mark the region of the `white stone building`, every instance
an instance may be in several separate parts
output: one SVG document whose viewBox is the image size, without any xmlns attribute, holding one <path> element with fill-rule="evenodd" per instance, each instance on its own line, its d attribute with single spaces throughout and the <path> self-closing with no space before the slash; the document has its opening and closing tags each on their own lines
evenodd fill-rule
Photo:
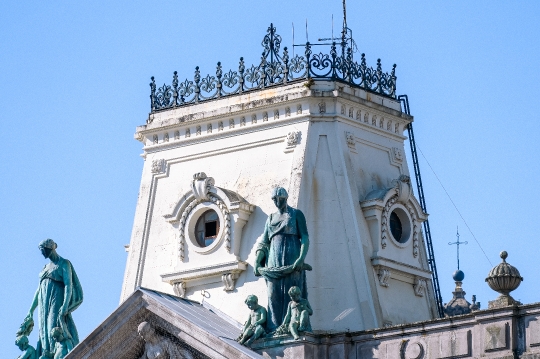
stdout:
<svg viewBox="0 0 540 359">
<path fill-rule="evenodd" d="M 179 83 L 175 73 L 172 85 L 157 89 L 152 82 L 152 109 L 146 125 L 137 127 L 135 138 L 143 143 L 144 167 L 128 256 L 120 306 L 103 324 L 69 354 L 69 358 L 138 358 L 144 350 L 136 329 L 140 322 L 148 321 L 176 345 L 190 349 L 196 358 L 454 358 L 468 357 L 505 358 L 513 355 L 540 352 L 540 327 L 536 326 L 540 305 L 494 308 L 448 319 L 439 319 L 421 226 L 427 218 L 413 192 L 404 147 L 404 132 L 414 119 L 403 111 L 395 95 L 395 73 L 382 73 L 380 62 L 376 69 L 366 67 L 364 58 L 358 63 L 331 48 L 330 55 L 311 55 L 308 43 L 303 57 L 289 58 L 286 50 L 279 52 L 280 39 L 271 25 L 265 38 L 265 57 L 259 66 L 246 69 L 242 61 L 237 72 L 224 75 L 218 70 L 215 76 Z M 266 280 L 254 275 L 255 251 L 269 213 L 277 211 L 270 197 L 273 188 L 280 186 L 289 190 L 288 204 L 304 212 L 311 242 L 306 260 L 314 269 L 307 273 L 308 298 L 314 312 L 311 318 L 314 333 L 305 333 L 300 342 L 289 337 L 260 339 L 249 350 L 234 341 L 249 312 L 243 300 L 252 293 L 258 296 L 260 305 L 267 306 Z"/>
</svg>

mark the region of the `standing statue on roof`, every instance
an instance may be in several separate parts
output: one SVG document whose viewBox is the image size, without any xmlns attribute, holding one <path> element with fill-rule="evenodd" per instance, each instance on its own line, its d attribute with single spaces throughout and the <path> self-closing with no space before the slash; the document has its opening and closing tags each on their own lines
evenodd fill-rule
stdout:
<svg viewBox="0 0 540 359">
<path fill-rule="evenodd" d="M 81 285 L 71 262 L 59 256 L 56 251 L 57 245 L 52 239 L 46 239 L 39 244 L 39 248 L 43 256 L 51 261 L 45 265 L 39 276 L 40 281 L 29 311 L 17 335 L 29 335 L 34 325 L 33 316 L 35 309 L 39 307 L 39 332 L 36 350 L 37 357 L 42 359 L 55 357 L 56 342 L 57 334 L 61 332 L 63 344 L 62 348 L 67 347 L 72 348 L 79 343 L 79 337 L 71 313 L 80 306 L 83 300 L 83 294 Z M 54 334 L 53 327 L 57 333 Z"/>
<path fill-rule="evenodd" d="M 254 271 L 256 276 L 263 276 L 266 280 L 268 291 L 268 308 L 267 331 L 272 333 L 282 324 L 286 315 L 289 301 L 288 290 L 294 286 L 298 287 L 302 298 L 307 298 L 306 270 L 312 270 L 311 266 L 304 262 L 309 248 L 309 237 L 305 217 L 301 211 L 287 205 L 288 193 L 283 187 L 276 187 L 272 193 L 272 199 L 278 210 L 270 215 L 267 219 L 261 241 L 257 244 L 256 257 Z"/>
</svg>

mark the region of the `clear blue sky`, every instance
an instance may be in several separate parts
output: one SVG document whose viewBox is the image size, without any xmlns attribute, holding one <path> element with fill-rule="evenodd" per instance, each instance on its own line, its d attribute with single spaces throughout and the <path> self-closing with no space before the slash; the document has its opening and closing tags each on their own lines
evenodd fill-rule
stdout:
<svg viewBox="0 0 540 359">
<path fill-rule="evenodd" d="M 2 124 L 0 207 L 3 255 L 0 303 L 0 345 L 3 357 L 18 356 L 14 335 L 29 306 L 38 283 L 38 274 L 45 262 L 37 249 L 38 242 L 50 236 L 59 243 L 58 253 L 73 262 L 85 289 L 85 301 L 74 316 L 83 339 L 118 306 L 126 254 L 122 245 L 129 243 L 142 166 L 141 144 L 133 139 L 134 127 L 144 123 L 149 109 L 149 77 L 155 75 L 158 83 L 169 82 L 175 69 L 181 77 L 191 77 L 196 64 L 206 73 L 214 71 L 216 62 L 221 60 L 225 68 L 236 68 L 240 55 L 250 64 L 258 61 L 261 51 L 260 43 L 270 22 L 274 22 L 286 45 L 291 43 L 291 22 L 296 24 L 297 40 L 303 40 L 305 19 L 309 19 L 310 40 L 330 36 L 331 14 L 335 16 L 337 33 L 341 15 L 341 1 L 118 1 L 5 1 L 0 2 L 0 105 Z M 524 302 L 540 302 L 537 230 L 540 219 L 538 120 L 540 33 L 540 2 L 530 1 L 349 1 L 348 18 L 360 50 L 373 66 L 379 56 L 386 71 L 397 62 L 398 94 L 408 94 L 415 119 L 415 132 L 419 147 L 447 189 L 493 264 L 499 263 L 498 252 L 504 249 L 509 252 L 508 262 L 517 266 L 526 280 L 514 295 Z M 491 267 L 421 155 L 421 166 L 444 301 L 449 301 L 454 284 L 450 275 L 456 268 L 455 249 L 446 244 L 455 240 L 456 225 L 460 227 L 461 239 L 470 242 L 462 250 L 461 265 L 466 274 L 464 285 L 468 298 L 475 293 L 484 306 L 497 295 L 483 281 Z"/>
</svg>

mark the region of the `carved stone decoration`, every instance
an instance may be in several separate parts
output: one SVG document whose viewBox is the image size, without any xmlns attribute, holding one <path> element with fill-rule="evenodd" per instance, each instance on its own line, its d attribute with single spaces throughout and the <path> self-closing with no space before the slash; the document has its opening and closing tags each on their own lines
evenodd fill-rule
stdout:
<svg viewBox="0 0 540 359">
<path fill-rule="evenodd" d="M 302 106 L 303 105 L 299 104 L 297 106 L 297 114 L 300 115 L 302 114 Z"/>
<path fill-rule="evenodd" d="M 229 129 L 233 129 L 235 126 L 235 121 L 234 119 L 230 119 L 229 122 Z"/>
<path fill-rule="evenodd" d="M 354 147 L 355 145 L 355 140 L 354 135 L 350 132 L 345 132 L 346 141 L 348 146 L 350 147 Z"/>
<path fill-rule="evenodd" d="M 159 140 L 157 133 L 156 135 L 153 135 L 153 144 L 158 144 Z"/>
<path fill-rule="evenodd" d="M 137 331 L 139 335 L 145 342 L 143 358 L 162 358 L 195 359 L 192 353 L 188 350 L 177 345 L 168 338 L 157 333 L 151 324 L 147 322 L 143 322 L 138 325 Z"/>
<path fill-rule="evenodd" d="M 144 141 L 144 135 L 142 133 L 138 132 L 139 133 L 136 133 L 134 137 L 137 141 L 142 142 Z"/>
<path fill-rule="evenodd" d="M 369 121 L 369 113 L 366 112 L 364 115 L 364 123 L 368 123 Z"/>
<path fill-rule="evenodd" d="M 400 148 L 395 147 L 394 146 L 392 150 L 393 152 L 394 160 L 400 162 L 404 161 L 403 160 L 403 154 Z"/>
<path fill-rule="evenodd" d="M 185 138 L 189 138 L 191 135 L 190 128 L 187 128 L 185 134 Z"/>
<path fill-rule="evenodd" d="M 207 125 L 207 134 L 213 133 L 212 132 L 212 125 L 211 123 Z"/>
<path fill-rule="evenodd" d="M 186 292 L 186 283 L 184 282 L 177 282 L 173 284 L 173 288 L 174 292 L 177 296 L 181 298 L 185 298 Z"/>
<path fill-rule="evenodd" d="M 389 131 L 391 131 L 392 127 L 392 122 L 390 119 L 387 123 L 387 128 L 385 128 Z"/>
<path fill-rule="evenodd" d="M 287 134 L 286 139 L 286 145 L 284 151 L 285 152 L 291 152 L 293 151 L 295 147 L 300 141 L 301 132 L 299 131 L 292 131 Z"/>
<path fill-rule="evenodd" d="M 285 110 L 285 117 L 290 117 L 291 113 L 290 107 L 286 107 Z"/>
<path fill-rule="evenodd" d="M 410 204 L 407 204 L 407 208 L 412 220 L 412 229 L 411 234 L 413 241 L 413 255 L 415 258 L 418 257 L 419 253 L 419 238 L 418 240 L 419 231 L 417 219 L 414 210 Z"/>
<path fill-rule="evenodd" d="M 163 142 L 169 142 L 169 134 L 167 131 L 164 135 Z"/>
<path fill-rule="evenodd" d="M 196 127 L 196 134 L 197 136 L 201 135 L 201 126 L 199 125 L 197 126 Z"/>
<path fill-rule="evenodd" d="M 379 128 L 382 128 L 380 129 L 384 128 L 384 118 L 381 118 L 379 122 Z"/>
<path fill-rule="evenodd" d="M 179 132 L 178 130 L 174 132 L 174 138 L 175 140 L 179 140 L 180 138 L 180 130 Z"/>
<path fill-rule="evenodd" d="M 246 120 L 244 116 L 242 116 L 240 122 L 240 127 L 242 127 L 246 125 Z"/>
<path fill-rule="evenodd" d="M 264 111 L 266 112 L 263 112 L 263 122 L 269 121 L 268 120 L 268 112 Z"/>
<path fill-rule="evenodd" d="M 351 106 L 349 109 L 349 117 L 352 118 L 354 117 L 354 110 Z"/>
<path fill-rule="evenodd" d="M 200 172 L 193 175 L 193 180 L 191 184 L 191 188 L 196 199 L 199 200 L 209 200 L 209 194 L 210 188 L 216 183 L 212 177 L 208 177 L 204 172 Z"/>
<path fill-rule="evenodd" d="M 418 341 L 412 343 L 409 339 L 401 341 L 400 352 L 400 359 L 425 359 L 425 353 L 424 344 Z"/>
<path fill-rule="evenodd" d="M 356 115 L 356 120 L 361 121 L 361 111 L 359 110 L 357 110 Z"/>
<path fill-rule="evenodd" d="M 376 126 L 377 122 L 377 117 L 378 116 L 374 115 L 372 117 L 372 125 L 375 126 Z"/>
<path fill-rule="evenodd" d="M 277 109 L 275 110 L 274 111 L 274 119 L 279 119 L 279 110 Z"/>
<path fill-rule="evenodd" d="M 234 291 L 235 289 L 235 285 L 237 277 L 238 279 L 238 274 L 236 273 L 224 273 L 221 278 L 224 286 L 223 290 L 228 292 L 230 291 Z"/>
<path fill-rule="evenodd" d="M 257 122 L 257 115 L 255 114 L 253 114 L 251 118 L 252 124 L 258 123 Z"/>
<path fill-rule="evenodd" d="M 326 113 L 326 103 L 323 101 L 318 104 L 319 109 L 319 113 L 322 113 L 320 114 Z"/>
<path fill-rule="evenodd" d="M 494 308 L 503 307 L 516 304 L 522 304 L 513 298 L 510 294 L 513 290 L 517 289 L 523 280 L 523 278 L 520 274 L 518 269 L 505 261 L 509 254 L 505 251 L 501 251 L 500 256 L 503 262 L 493 268 L 492 268 L 485 280 L 492 289 L 501 295 L 495 300 L 488 302 L 488 308 Z"/>
<path fill-rule="evenodd" d="M 165 160 L 163 159 L 157 159 L 152 161 L 151 172 L 154 174 L 159 174 L 165 172 Z"/>
<path fill-rule="evenodd" d="M 345 105 L 341 105 L 341 115 L 345 115 Z"/>
<path fill-rule="evenodd" d="M 218 124 L 218 131 L 223 131 L 224 128 L 223 121 L 219 121 Z"/>
<path fill-rule="evenodd" d="M 413 286 L 415 295 L 421 297 L 423 297 L 425 293 L 427 287 L 427 283 L 425 279 L 417 277 L 415 278 L 415 282 Z"/>
<path fill-rule="evenodd" d="M 399 133 L 399 123 L 396 123 L 395 126 L 395 133 Z"/>
<path fill-rule="evenodd" d="M 397 202 L 398 196 L 396 195 L 389 200 L 387 202 L 384 208 L 382 217 L 381 226 L 382 224 L 381 235 L 381 246 L 383 249 L 386 248 L 388 241 L 389 236 L 390 238 L 389 218 L 391 213 L 390 212 L 390 208 Z"/>
<path fill-rule="evenodd" d="M 292 131 L 288 133 L 286 138 L 287 144 L 288 146 L 292 146 L 296 145 L 299 141 L 300 132 L 296 131 Z"/>
<path fill-rule="evenodd" d="M 391 272 L 389 269 L 385 268 L 379 268 L 377 275 L 378 276 L 379 284 L 384 287 L 388 287 L 389 286 L 388 282 L 391 276 Z"/>
</svg>

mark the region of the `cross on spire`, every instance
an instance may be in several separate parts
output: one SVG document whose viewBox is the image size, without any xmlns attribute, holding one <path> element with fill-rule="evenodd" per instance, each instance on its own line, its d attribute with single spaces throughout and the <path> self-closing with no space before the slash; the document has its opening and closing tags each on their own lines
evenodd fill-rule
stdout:
<svg viewBox="0 0 540 359">
<path fill-rule="evenodd" d="M 459 246 L 462 245 L 467 245 L 468 243 L 467 241 L 461 242 L 459 241 L 460 236 L 458 228 L 457 227 L 456 238 L 457 236 L 457 241 L 455 242 L 449 242 L 448 245 L 457 245 L 457 267 L 458 271 L 460 269 L 459 254 Z"/>
</svg>

